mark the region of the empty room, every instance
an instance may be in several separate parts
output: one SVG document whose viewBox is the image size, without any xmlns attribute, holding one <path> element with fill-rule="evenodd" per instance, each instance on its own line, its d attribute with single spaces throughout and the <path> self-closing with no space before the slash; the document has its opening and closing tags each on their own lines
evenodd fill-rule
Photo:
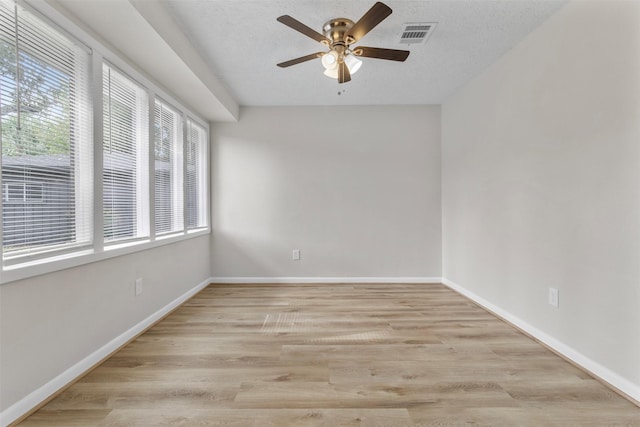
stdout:
<svg viewBox="0 0 640 427">
<path fill-rule="evenodd" d="M 640 425 L 640 0 L 321 0 L 0 0 L 0 130 L 2 267 L 0 271 L 0 426 L 275 426 Z"/>
</svg>

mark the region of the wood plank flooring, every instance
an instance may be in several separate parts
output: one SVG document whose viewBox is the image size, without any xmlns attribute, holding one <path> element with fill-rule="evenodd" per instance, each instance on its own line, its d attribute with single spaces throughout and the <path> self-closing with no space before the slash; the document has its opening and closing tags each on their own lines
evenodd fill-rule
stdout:
<svg viewBox="0 0 640 427">
<path fill-rule="evenodd" d="M 640 426 L 640 409 L 508 325 L 442 285 L 419 284 L 211 285 L 23 422 L 19 426 L 261 426 L 436 426 L 459 425 L 617 425 Z"/>
</svg>

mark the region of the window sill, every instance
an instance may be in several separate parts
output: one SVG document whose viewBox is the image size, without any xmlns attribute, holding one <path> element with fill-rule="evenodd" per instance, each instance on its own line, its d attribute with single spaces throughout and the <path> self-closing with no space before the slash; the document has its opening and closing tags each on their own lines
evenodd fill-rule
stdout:
<svg viewBox="0 0 640 427">
<path fill-rule="evenodd" d="M 4 284 L 45 274 L 80 266 L 83 265 L 150 249 L 210 234 L 211 228 L 201 228 L 176 235 L 164 236 L 153 241 L 148 240 L 140 240 L 133 242 L 123 243 L 105 247 L 104 251 L 98 252 L 92 249 L 78 251 L 44 259 L 36 260 L 8 266 L 4 266 L 0 278 L 0 284 Z"/>
</svg>

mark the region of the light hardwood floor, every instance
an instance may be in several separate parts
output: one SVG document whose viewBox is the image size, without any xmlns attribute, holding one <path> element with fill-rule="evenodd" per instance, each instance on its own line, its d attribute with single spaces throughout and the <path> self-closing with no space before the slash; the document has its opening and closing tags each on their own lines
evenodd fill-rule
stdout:
<svg viewBox="0 0 640 427">
<path fill-rule="evenodd" d="M 19 426 L 161 426 L 398 426 L 495 425 L 619 425 L 640 426 L 640 409 L 513 328 L 442 285 L 422 284 L 354 284 L 275 285 L 211 285 L 30 417 Z"/>
</svg>

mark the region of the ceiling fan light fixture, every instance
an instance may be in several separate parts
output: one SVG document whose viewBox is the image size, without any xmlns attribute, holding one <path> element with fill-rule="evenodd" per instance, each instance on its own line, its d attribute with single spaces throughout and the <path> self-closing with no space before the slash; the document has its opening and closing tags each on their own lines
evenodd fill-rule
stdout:
<svg viewBox="0 0 640 427">
<path fill-rule="evenodd" d="M 277 64 L 278 67 L 284 68 L 315 59 L 321 59 L 322 64 L 325 69 L 324 74 L 331 78 L 337 79 L 340 84 L 351 81 L 351 75 L 356 73 L 360 68 L 363 62 L 357 57 L 365 57 L 404 62 L 411 52 L 403 50 L 359 46 L 351 50 L 350 45 L 356 43 L 391 14 L 393 10 L 378 0 L 357 22 L 344 18 L 335 18 L 326 22 L 322 28 L 323 35 L 288 15 L 283 15 L 277 18 L 277 21 L 329 48 L 329 52 L 317 52 Z"/>
<path fill-rule="evenodd" d="M 355 74 L 360 68 L 362 64 L 362 61 L 360 60 L 352 54 L 349 54 L 344 57 L 344 61 L 347 66 L 349 69 L 351 75 Z"/>
<path fill-rule="evenodd" d="M 336 51 L 332 50 L 323 55 L 321 61 L 326 70 L 337 69 L 338 63 L 338 54 Z"/>
<path fill-rule="evenodd" d="M 331 69 L 327 68 L 324 72 L 323 74 L 328 77 L 335 79 L 338 79 L 338 70 L 337 66 Z"/>
</svg>

